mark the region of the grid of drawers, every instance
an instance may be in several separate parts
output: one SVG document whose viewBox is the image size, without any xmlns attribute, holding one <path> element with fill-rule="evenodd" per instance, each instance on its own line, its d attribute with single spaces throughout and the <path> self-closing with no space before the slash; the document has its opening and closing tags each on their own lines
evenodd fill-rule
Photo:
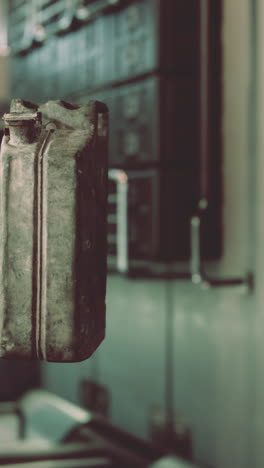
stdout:
<svg viewBox="0 0 264 468">
<path fill-rule="evenodd" d="M 197 8 L 198 2 L 194 0 L 181 1 L 162 0 L 162 7 L 159 0 L 138 0 L 134 2 L 120 2 L 121 6 L 85 24 L 78 23 L 66 19 L 78 11 L 74 7 L 78 2 L 67 2 L 59 0 L 36 0 L 17 3 L 11 0 L 10 7 L 9 42 L 14 55 L 28 55 L 25 65 L 26 73 L 38 63 L 38 87 L 42 87 L 47 78 L 47 68 L 52 68 L 52 74 L 49 78 L 62 95 L 76 94 L 149 73 L 162 70 L 176 73 L 180 76 L 196 77 L 198 70 L 197 56 L 198 38 L 198 19 Z M 63 17 L 66 24 L 72 24 L 69 34 L 62 34 L 59 24 L 63 23 Z M 67 75 L 67 79 L 60 80 L 60 75 Z M 25 82 L 24 93 L 28 93 L 28 88 Z"/>
</svg>

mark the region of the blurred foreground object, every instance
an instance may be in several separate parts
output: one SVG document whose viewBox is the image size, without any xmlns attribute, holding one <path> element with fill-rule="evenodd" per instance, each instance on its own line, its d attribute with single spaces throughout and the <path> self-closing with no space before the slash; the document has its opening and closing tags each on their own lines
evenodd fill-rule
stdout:
<svg viewBox="0 0 264 468">
<path fill-rule="evenodd" d="M 12 468 L 79 468 L 104 468 L 108 467 L 119 468 L 198 468 L 184 461 L 177 456 L 168 456 L 160 449 L 154 445 L 122 431 L 102 418 L 98 418 L 96 415 L 44 390 L 35 390 L 27 393 L 17 402 L 0 404 L 0 434 L 6 434 L 5 443 L 0 442 L 0 465 Z"/>
<path fill-rule="evenodd" d="M 59 101 L 52 101 L 39 105 L 20 100 L 12 100 L 10 113 L 4 115 L 5 133 L 1 148 L 0 171 L 0 350 L 0 356 L 6 358 L 41 359 L 66 362 L 79 361 L 89 357 L 104 338 L 105 328 L 106 250 L 107 153 L 108 115 L 106 106 L 97 101 L 91 101 L 87 104 L 79 106 Z"/>
</svg>

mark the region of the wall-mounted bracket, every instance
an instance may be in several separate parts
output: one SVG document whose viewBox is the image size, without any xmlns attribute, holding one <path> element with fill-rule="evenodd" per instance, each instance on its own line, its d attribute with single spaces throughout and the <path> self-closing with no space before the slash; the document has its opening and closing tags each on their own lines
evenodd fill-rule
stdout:
<svg viewBox="0 0 264 468">
<path fill-rule="evenodd" d="M 254 287 L 254 277 L 252 272 L 248 272 L 244 277 L 238 277 L 214 278 L 209 276 L 204 270 L 204 269 L 201 257 L 201 224 L 202 216 L 200 214 L 192 216 L 190 224 L 191 234 L 191 250 L 190 267 L 191 279 L 192 283 L 200 286 L 206 288 L 227 287 L 231 287 L 240 286 L 245 287 L 248 292 L 252 291 Z"/>
</svg>

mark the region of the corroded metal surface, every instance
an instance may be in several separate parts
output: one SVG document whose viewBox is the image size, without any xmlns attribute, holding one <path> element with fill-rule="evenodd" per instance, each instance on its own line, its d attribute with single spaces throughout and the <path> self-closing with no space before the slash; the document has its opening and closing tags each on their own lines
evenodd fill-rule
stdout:
<svg viewBox="0 0 264 468">
<path fill-rule="evenodd" d="M 0 172 L 0 356 L 8 358 L 34 358 L 52 361 L 77 361 L 89 357 L 104 338 L 105 326 L 106 247 L 107 149 L 108 117 L 106 106 L 96 101 L 90 101 L 87 105 L 75 106 L 59 101 L 50 101 L 45 104 L 37 105 L 19 100 L 13 100 L 11 106 L 11 112 L 4 115 L 6 130 L 1 149 Z"/>
</svg>

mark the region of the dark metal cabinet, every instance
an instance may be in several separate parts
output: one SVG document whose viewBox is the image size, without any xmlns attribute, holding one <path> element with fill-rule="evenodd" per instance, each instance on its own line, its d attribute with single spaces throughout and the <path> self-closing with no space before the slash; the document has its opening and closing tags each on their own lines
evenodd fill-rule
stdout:
<svg viewBox="0 0 264 468">
<path fill-rule="evenodd" d="M 169 260 L 175 257 L 182 260 L 186 259 L 189 252 L 190 234 L 189 221 L 195 208 L 198 194 L 197 178 L 195 172 L 150 169 L 130 170 L 126 172 L 128 179 L 128 196 L 127 200 L 128 222 L 127 230 L 128 234 L 128 250 L 130 259 L 161 260 Z M 114 239 L 117 233 L 115 224 L 111 222 L 109 232 L 109 253 L 113 255 L 116 251 Z M 113 205 L 109 203 L 109 218 L 116 215 Z M 110 183 L 110 197 L 114 192 L 114 186 Z M 189 191 L 185 190 L 188 185 Z"/>
<path fill-rule="evenodd" d="M 106 103 L 110 110 L 109 166 L 127 171 L 129 190 L 128 194 L 129 252 L 131 258 L 147 258 L 188 259 L 190 252 L 190 217 L 196 213 L 201 199 L 206 198 L 209 204 L 202 222 L 202 235 L 203 257 L 215 258 L 221 254 L 221 0 L 208 3 L 205 26 L 202 11 L 203 3 L 197 0 L 120 0 L 110 7 L 108 1 L 86 0 L 75 4 L 59 0 L 39 0 L 39 10 L 29 14 L 31 2 L 24 0 L 10 0 L 10 44 L 13 52 L 12 63 L 12 94 L 16 97 L 39 102 L 60 98 L 74 102 L 85 102 L 92 97 Z M 82 22 L 78 16 L 78 6 L 81 2 L 86 11 L 93 12 L 102 5 L 108 6 Z M 134 191 L 139 193 L 136 207 L 131 205 L 131 198 Z M 206 76 L 208 86 L 201 88 Z M 208 121 L 203 120 L 205 108 Z M 46 38 L 41 37 L 41 31 L 46 34 Z"/>
<path fill-rule="evenodd" d="M 197 186 L 195 178 L 195 173 L 190 172 L 163 170 L 161 171 L 153 170 L 137 173 L 133 172 L 129 174 L 129 180 L 131 181 L 128 199 L 129 239 L 129 252 L 131 258 L 151 258 L 157 260 L 169 260 L 172 258 L 177 258 L 183 260 L 188 256 L 189 250 L 189 220 L 195 208 L 195 204 L 197 197 Z M 186 184 L 189 188 L 188 192 L 185 190 Z"/>
</svg>

